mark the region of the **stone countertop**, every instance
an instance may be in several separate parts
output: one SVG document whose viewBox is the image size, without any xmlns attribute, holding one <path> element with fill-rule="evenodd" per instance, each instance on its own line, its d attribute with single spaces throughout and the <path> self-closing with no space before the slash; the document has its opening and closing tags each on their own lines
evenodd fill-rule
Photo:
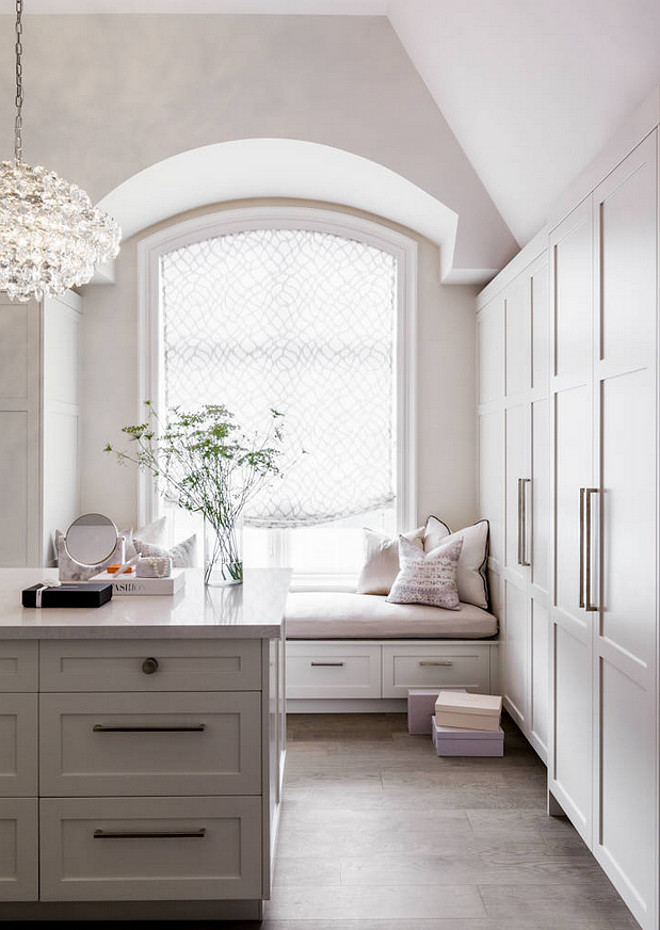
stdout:
<svg viewBox="0 0 660 930">
<path fill-rule="evenodd" d="M 57 569 L 33 568 L 0 568 L 0 639 L 61 639 L 236 638 L 269 639 L 283 637 L 283 616 L 291 575 L 289 569 L 246 569 L 243 585 L 209 588 L 203 585 L 202 569 L 186 569 L 186 584 L 184 590 L 172 596 L 114 596 L 111 601 L 99 608 L 22 608 L 20 591 L 43 580 L 57 577 Z"/>
</svg>

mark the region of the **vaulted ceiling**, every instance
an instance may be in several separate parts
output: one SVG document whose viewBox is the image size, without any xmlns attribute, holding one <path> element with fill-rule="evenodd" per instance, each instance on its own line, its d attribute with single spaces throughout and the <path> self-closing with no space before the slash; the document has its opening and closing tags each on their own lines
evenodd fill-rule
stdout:
<svg viewBox="0 0 660 930">
<path fill-rule="evenodd" d="M 620 123 L 660 82 L 660 0 L 25 0 L 26 13 L 245 13 L 386 16 L 507 225 L 522 246 L 544 223 L 550 205 L 579 172 L 589 163 Z M 1 0 L 0 13 L 12 13 L 14 0 Z"/>
</svg>

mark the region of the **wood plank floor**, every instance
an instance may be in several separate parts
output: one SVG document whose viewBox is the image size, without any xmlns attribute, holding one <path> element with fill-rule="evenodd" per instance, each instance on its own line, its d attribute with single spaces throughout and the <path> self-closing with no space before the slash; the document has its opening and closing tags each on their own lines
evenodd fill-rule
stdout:
<svg viewBox="0 0 660 930">
<path fill-rule="evenodd" d="M 430 738 L 408 735 L 405 714 L 366 715 L 293 715 L 288 718 L 288 762 L 273 895 L 261 924 L 231 925 L 264 930 L 633 930 L 638 926 L 568 821 L 545 815 L 545 768 L 511 722 L 506 720 L 505 758 L 436 758 Z"/>
</svg>

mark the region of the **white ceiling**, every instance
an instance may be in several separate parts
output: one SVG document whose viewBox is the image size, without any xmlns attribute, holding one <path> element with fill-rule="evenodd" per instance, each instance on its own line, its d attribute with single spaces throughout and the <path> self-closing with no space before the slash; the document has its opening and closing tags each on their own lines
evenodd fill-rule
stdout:
<svg viewBox="0 0 660 930">
<path fill-rule="evenodd" d="M 365 15 L 387 15 L 410 57 L 516 239 L 523 245 L 544 224 L 550 205 L 592 159 L 623 120 L 660 82 L 660 0 L 25 0 L 25 13 L 241 13 Z M 0 0 L 0 12 L 10 14 L 14 7 L 14 0 Z"/>
</svg>

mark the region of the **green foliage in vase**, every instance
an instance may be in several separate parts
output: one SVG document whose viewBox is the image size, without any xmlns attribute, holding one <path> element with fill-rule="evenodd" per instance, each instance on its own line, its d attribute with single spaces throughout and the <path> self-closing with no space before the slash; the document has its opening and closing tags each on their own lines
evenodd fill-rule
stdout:
<svg viewBox="0 0 660 930">
<path fill-rule="evenodd" d="M 103 451 L 115 454 L 121 464 L 132 463 L 151 472 L 155 479 L 159 493 L 188 511 L 201 513 L 217 531 L 233 530 L 245 506 L 268 479 L 282 475 L 281 460 L 283 439 L 282 430 L 283 414 L 271 408 L 270 427 L 262 434 L 245 434 L 236 423 L 234 415 L 223 405 L 205 404 L 198 411 L 188 412 L 176 406 L 170 409 L 165 424 L 160 420 L 151 402 L 146 400 L 147 420 L 140 424 L 123 427 L 122 432 L 127 435 L 133 444 L 131 451 L 122 451 L 108 443 Z"/>
</svg>

